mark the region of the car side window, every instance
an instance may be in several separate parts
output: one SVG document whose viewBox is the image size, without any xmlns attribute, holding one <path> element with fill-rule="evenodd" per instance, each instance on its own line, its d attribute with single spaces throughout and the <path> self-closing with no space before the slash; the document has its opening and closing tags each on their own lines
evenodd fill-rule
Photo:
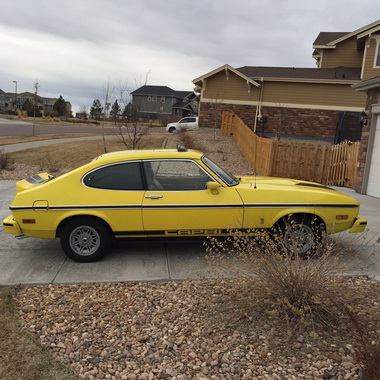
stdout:
<svg viewBox="0 0 380 380">
<path fill-rule="evenodd" d="M 99 189 L 116 190 L 144 190 L 140 166 L 140 162 L 131 162 L 129 163 L 118 163 L 102 167 L 94 170 L 85 175 L 83 182 L 86 186 Z"/>
<path fill-rule="evenodd" d="M 174 191 L 204 190 L 206 187 L 206 183 L 215 180 L 197 164 L 190 160 L 155 160 L 153 161 L 148 161 L 144 162 L 144 166 L 147 177 L 148 189 L 152 190 L 155 189 L 160 189 Z"/>
<path fill-rule="evenodd" d="M 179 123 L 184 123 L 195 122 L 195 118 L 183 118 L 185 119 L 181 119 Z"/>
</svg>

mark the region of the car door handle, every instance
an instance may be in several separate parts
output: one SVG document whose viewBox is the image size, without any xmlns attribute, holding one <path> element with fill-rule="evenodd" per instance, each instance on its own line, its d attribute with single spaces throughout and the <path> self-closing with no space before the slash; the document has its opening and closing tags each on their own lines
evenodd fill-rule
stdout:
<svg viewBox="0 0 380 380">
<path fill-rule="evenodd" d="M 163 197 L 162 195 L 145 195 L 145 198 L 155 199 L 159 199 Z"/>
</svg>

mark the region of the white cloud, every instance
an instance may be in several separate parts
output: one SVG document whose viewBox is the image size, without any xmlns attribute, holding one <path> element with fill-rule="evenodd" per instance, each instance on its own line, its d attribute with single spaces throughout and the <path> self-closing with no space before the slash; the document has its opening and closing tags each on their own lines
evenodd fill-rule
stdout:
<svg viewBox="0 0 380 380">
<path fill-rule="evenodd" d="M 193 79 L 226 63 L 236 67 L 248 65 L 314 67 L 311 45 L 320 31 L 352 31 L 374 21 L 380 7 L 376 0 L 335 0 L 306 1 L 292 0 L 283 1 L 273 0 L 252 1 L 240 0 L 196 0 L 189 2 L 174 0 L 91 0 L 69 0 L 65 2 L 50 0 L 15 0 L 1 5 L 0 34 L 0 55 L 1 59 L 0 88 L 6 91 L 14 91 L 13 80 L 17 80 L 19 91 L 33 91 L 33 83 L 37 77 L 40 83 L 40 94 L 44 96 L 62 96 L 71 102 L 76 110 L 82 106 L 90 107 L 94 98 L 101 98 L 102 88 L 107 79 L 114 83 L 127 82 L 131 90 L 144 83 L 148 74 L 148 84 L 165 85 L 178 90 L 191 90 Z"/>
</svg>

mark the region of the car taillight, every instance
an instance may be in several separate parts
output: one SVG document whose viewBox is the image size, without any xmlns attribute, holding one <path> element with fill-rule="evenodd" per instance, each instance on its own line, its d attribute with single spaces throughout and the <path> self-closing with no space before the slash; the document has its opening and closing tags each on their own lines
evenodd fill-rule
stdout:
<svg viewBox="0 0 380 380">
<path fill-rule="evenodd" d="M 35 224 L 36 222 L 36 220 L 34 219 L 22 219 L 22 223 L 25 224 Z"/>
</svg>

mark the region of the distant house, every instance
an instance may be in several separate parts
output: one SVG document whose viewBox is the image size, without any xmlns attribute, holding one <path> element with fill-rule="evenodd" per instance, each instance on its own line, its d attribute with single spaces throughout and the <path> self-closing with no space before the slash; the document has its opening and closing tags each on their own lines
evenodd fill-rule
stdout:
<svg viewBox="0 0 380 380">
<path fill-rule="evenodd" d="M 132 97 L 132 103 L 136 108 L 141 116 L 148 119 L 157 119 L 159 115 L 167 115 L 180 118 L 187 116 L 193 116 L 198 114 L 199 100 L 199 96 L 191 91 L 177 91 L 165 86 L 144 85 L 131 93 Z"/>
<path fill-rule="evenodd" d="M 201 126 L 210 126 L 216 117 L 220 120 L 222 110 L 234 111 L 251 128 L 261 134 L 279 134 L 285 136 L 308 138 L 319 138 L 337 142 L 347 139 L 357 141 L 361 139 L 361 130 L 360 115 L 366 104 L 366 93 L 354 91 L 351 85 L 380 75 L 380 20 L 352 32 L 321 32 L 314 42 L 312 57 L 316 60 L 317 68 L 273 67 L 247 66 L 234 68 L 227 64 L 220 67 L 193 80 L 197 91 L 201 92 L 199 117 Z"/>
<path fill-rule="evenodd" d="M 30 106 L 36 103 L 36 112 L 39 116 L 43 116 L 49 114 L 53 111 L 53 107 L 58 98 L 53 98 L 43 97 L 35 94 L 31 92 L 23 92 L 15 94 L 14 92 L 8 92 L 6 93 L 0 89 L 0 111 L 4 113 L 15 113 L 19 109 L 23 109 L 25 102 L 29 102 Z M 67 106 L 68 114 L 71 115 L 71 102 L 66 102 Z"/>
<path fill-rule="evenodd" d="M 6 108 L 7 103 L 7 99 L 6 95 L 4 91 L 0 89 L 0 113 L 4 113 Z"/>
</svg>

